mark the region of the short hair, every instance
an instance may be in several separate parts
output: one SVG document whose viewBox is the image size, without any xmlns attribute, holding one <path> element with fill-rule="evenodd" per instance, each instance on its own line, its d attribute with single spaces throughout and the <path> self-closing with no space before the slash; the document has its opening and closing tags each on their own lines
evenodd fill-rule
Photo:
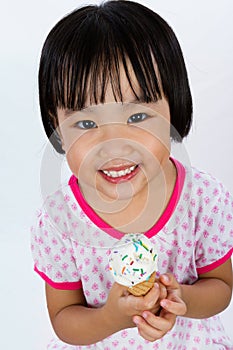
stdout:
<svg viewBox="0 0 233 350">
<path fill-rule="evenodd" d="M 45 131 L 50 141 L 59 153 L 64 153 L 59 135 L 55 130 L 58 125 L 57 108 L 62 108 L 72 110 L 82 110 L 87 102 L 87 96 L 90 96 L 90 103 L 104 103 L 106 86 L 110 83 L 116 102 L 123 102 L 120 80 L 120 63 L 124 69 L 127 79 L 136 99 L 143 102 L 155 102 L 162 98 L 162 93 L 168 101 L 171 118 L 171 138 L 176 141 L 181 142 L 184 137 L 188 135 L 192 122 L 192 100 L 187 73 L 182 52 L 178 41 L 173 31 L 166 21 L 150 9 L 133 1 L 121 0 L 111 0 L 98 5 L 91 5 L 78 8 L 64 17 L 52 28 L 45 41 L 41 55 L 39 71 L 39 94 L 41 114 Z M 130 62 L 140 88 L 140 97 L 136 93 L 132 84 L 127 62 Z M 159 72 L 156 73 L 155 61 Z"/>
</svg>

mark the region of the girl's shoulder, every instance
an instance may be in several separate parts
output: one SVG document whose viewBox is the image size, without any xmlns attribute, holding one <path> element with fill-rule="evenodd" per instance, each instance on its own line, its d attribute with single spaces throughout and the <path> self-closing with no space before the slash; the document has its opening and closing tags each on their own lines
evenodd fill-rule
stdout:
<svg viewBox="0 0 233 350">
<path fill-rule="evenodd" d="M 40 207 L 36 212 L 36 220 L 40 225 L 44 226 L 48 226 L 52 229 L 53 227 L 57 232 L 66 230 L 67 222 L 75 222 L 83 215 L 79 206 L 71 190 L 68 182 L 63 182 L 56 191 L 43 196 L 42 203 Z"/>
<path fill-rule="evenodd" d="M 191 166 L 189 167 L 185 167 L 186 174 L 185 176 L 185 180 L 180 200 L 179 205 L 191 212 L 194 217 L 200 221 L 205 221 L 207 217 L 213 217 L 217 220 L 221 221 L 225 218 L 227 221 L 232 222 L 233 216 L 233 199 L 232 195 L 229 191 L 225 186 L 222 181 L 215 177 L 211 174 L 205 171 L 196 168 L 196 167 Z"/>
<path fill-rule="evenodd" d="M 232 198 L 232 197 L 229 191 L 225 186 L 221 180 L 214 176 L 210 173 L 203 170 L 201 170 L 193 166 L 188 166 L 190 167 L 185 167 L 186 175 L 186 187 L 190 189 L 191 190 L 193 195 L 199 197 L 207 196 L 211 196 L 213 198 L 225 197 Z"/>
<path fill-rule="evenodd" d="M 60 213 L 61 214 L 64 212 L 68 213 L 72 212 L 75 213 L 80 210 L 80 208 L 74 195 L 70 187 L 69 181 L 65 181 L 54 192 L 48 194 L 43 198 L 41 207 L 43 212 L 44 211 L 53 216 Z"/>
<path fill-rule="evenodd" d="M 203 224 L 211 218 L 214 218 L 215 222 L 218 222 L 226 220 L 229 224 L 233 222 L 233 199 L 230 193 L 226 188 L 221 181 L 208 172 L 199 169 L 190 165 L 182 164 L 181 165 L 180 177 L 183 177 L 182 186 L 179 197 L 172 215 L 165 227 L 166 233 L 171 233 L 179 227 L 187 227 L 188 223 L 192 226 L 193 230 L 202 223 Z"/>
</svg>

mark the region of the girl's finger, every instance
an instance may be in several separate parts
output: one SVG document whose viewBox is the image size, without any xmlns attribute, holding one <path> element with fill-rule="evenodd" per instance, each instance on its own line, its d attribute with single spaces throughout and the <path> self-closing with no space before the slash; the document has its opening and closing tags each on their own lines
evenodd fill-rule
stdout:
<svg viewBox="0 0 233 350">
<path fill-rule="evenodd" d="M 135 316 L 133 320 L 134 322 L 137 326 L 139 334 L 145 339 L 151 342 L 161 338 L 164 335 L 162 331 L 161 333 L 161 330 L 154 328 L 143 319 L 143 317 L 137 316 Z"/>
<path fill-rule="evenodd" d="M 167 296 L 167 289 L 163 284 L 159 283 L 160 291 L 160 299 L 165 299 Z"/>
<path fill-rule="evenodd" d="M 180 288 L 179 284 L 175 278 L 174 275 L 170 274 L 171 273 L 167 273 L 162 275 L 159 277 L 159 279 L 166 287 L 168 287 L 168 289 L 178 289 Z"/>
<path fill-rule="evenodd" d="M 159 339 L 170 330 L 171 330 L 175 323 L 176 318 L 175 315 L 169 314 L 166 319 L 164 318 L 158 317 L 154 315 L 150 312 L 146 311 L 147 312 L 143 312 L 143 317 L 137 316 L 134 317 L 133 320 L 137 326 L 139 332 L 141 336 L 149 341 L 154 341 L 158 339 Z"/>
<path fill-rule="evenodd" d="M 161 300 L 160 304 L 163 308 L 171 313 L 172 313 L 176 315 L 183 316 L 187 311 L 187 307 L 183 300 L 176 296 L 175 300 L 171 300 L 165 299 Z"/>
<path fill-rule="evenodd" d="M 168 312 L 164 313 L 163 317 L 159 317 L 148 311 L 144 311 L 146 312 L 143 312 L 142 316 L 147 323 L 155 329 L 156 329 L 159 331 L 166 332 L 170 330 L 173 326 L 175 322 L 177 316 Z"/>
<path fill-rule="evenodd" d="M 149 293 L 146 294 L 143 299 L 144 303 L 144 307 L 143 310 L 152 308 L 156 303 L 159 297 L 160 292 L 160 288 L 158 283 L 155 283 L 154 286 Z"/>
<path fill-rule="evenodd" d="M 156 303 L 158 299 L 159 295 L 159 287 L 157 283 L 155 285 L 150 292 L 143 297 L 136 297 L 132 295 L 127 296 L 127 301 L 130 308 L 139 312 L 139 313 L 145 310 L 152 309 Z"/>
</svg>

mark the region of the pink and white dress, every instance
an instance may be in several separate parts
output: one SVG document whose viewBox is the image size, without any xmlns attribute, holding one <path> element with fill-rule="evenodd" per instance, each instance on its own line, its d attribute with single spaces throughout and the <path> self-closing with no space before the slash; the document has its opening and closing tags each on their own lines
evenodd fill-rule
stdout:
<svg viewBox="0 0 233 350">
<path fill-rule="evenodd" d="M 42 208 L 38 214 L 36 223 L 32 228 L 32 250 L 35 271 L 49 284 L 54 288 L 71 290 L 82 288 L 89 306 L 97 308 L 102 306 L 106 302 L 109 291 L 114 281 L 108 266 L 108 259 L 112 245 L 124 235 L 100 219 L 86 202 L 81 193 L 76 178 L 71 176 L 69 183 L 47 198 Z M 158 270 L 160 274 L 168 272 L 173 273 L 179 282 L 185 284 L 192 284 L 198 279 L 198 275 L 212 270 L 219 266 L 231 257 L 233 250 L 233 200 L 229 193 L 222 184 L 210 175 L 190 167 L 185 167 L 179 162 L 174 160 L 177 170 L 177 180 L 169 204 L 157 223 L 148 231 L 144 233 L 156 246 L 159 253 L 158 264 Z M 86 349 L 119 350 L 167 349 L 174 350 L 233 350 L 233 343 L 225 333 L 220 319 L 217 315 L 207 319 L 192 319 L 184 317 L 177 317 L 176 323 L 172 330 L 161 339 L 152 343 L 145 340 L 138 334 L 136 327 L 120 331 L 97 343 L 87 346 L 74 346 L 66 344 L 58 339 L 53 339 L 47 349 L 72 350 Z"/>
</svg>

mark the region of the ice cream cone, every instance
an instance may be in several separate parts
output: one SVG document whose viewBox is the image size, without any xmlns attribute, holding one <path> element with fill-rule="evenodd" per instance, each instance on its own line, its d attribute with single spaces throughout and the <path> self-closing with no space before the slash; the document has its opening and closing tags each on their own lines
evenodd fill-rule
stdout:
<svg viewBox="0 0 233 350">
<path fill-rule="evenodd" d="M 136 296 L 144 295 L 154 286 L 156 271 L 158 271 L 157 263 L 158 253 L 155 246 L 144 234 L 134 234 L 127 234 L 121 238 L 121 240 L 117 241 L 112 248 L 109 258 L 109 268 L 116 282 L 127 287 L 130 293 Z"/>
<path fill-rule="evenodd" d="M 149 279 L 139 283 L 132 287 L 129 287 L 128 289 L 129 293 L 135 296 L 143 296 L 147 294 L 152 288 L 154 285 L 154 284 L 156 277 L 156 272 L 152 273 Z"/>
</svg>

